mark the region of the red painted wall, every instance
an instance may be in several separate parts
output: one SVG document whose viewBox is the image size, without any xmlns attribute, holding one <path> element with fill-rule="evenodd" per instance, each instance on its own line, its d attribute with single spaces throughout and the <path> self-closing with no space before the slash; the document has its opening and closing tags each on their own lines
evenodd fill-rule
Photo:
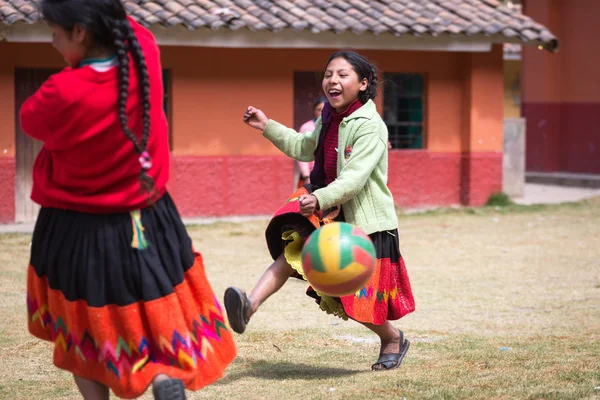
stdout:
<svg viewBox="0 0 600 400">
<path fill-rule="evenodd" d="M 13 222 L 15 219 L 15 176 L 16 172 L 15 151 L 15 131 L 14 122 L 15 118 L 14 103 L 14 77 L 13 66 L 11 62 L 6 62 L 3 50 L 7 47 L 0 42 L 0 54 L 2 54 L 0 65 L 0 171 L 0 223 L 5 222 Z"/>
<path fill-rule="evenodd" d="M 0 157 L 0 223 L 5 222 L 13 222 L 15 219 L 15 183 L 16 165 L 14 157 Z"/>
<path fill-rule="evenodd" d="M 286 156 L 268 156 L 212 157 L 179 156 L 173 158 L 170 182 L 168 188 L 182 214 L 186 216 L 266 215 L 274 212 L 288 197 L 292 188 L 291 179 L 293 165 Z"/>
<path fill-rule="evenodd" d="M 600 2 L 596 0 L 526 0 L 524 12 L 546 26 L 560 38 L 560 48 L 558 53 L 550 54 L 528 46 L 524 50 L 522 76 L 523 115 L 527 119 L 526 154 L 526 167 L 528 171 L 547 172 L 567 172 L 600 174 L 600 135 L 598 131 L 600 120 L 600 51 L 596 38 L 600 35 Z"/>
</svg>

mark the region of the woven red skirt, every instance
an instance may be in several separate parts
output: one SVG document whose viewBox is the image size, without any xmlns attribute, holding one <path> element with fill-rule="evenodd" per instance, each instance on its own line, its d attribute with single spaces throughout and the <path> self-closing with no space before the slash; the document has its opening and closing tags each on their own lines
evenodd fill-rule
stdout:
<svg viewBox="0 0 600 400">
<path fill-rule="evenodd" d="M 158 373 L 181 379 L 189 390 L 197 390 L 219 379 L 236 354 L 233 338 L 227 327 L 222 310 L 207 279 L 201 255 L 193 250 L 191 240 L 169 195 L 165 194 L 154 206 L 135 213 L 99 215 L 47 208 L 41 209 L 34 232 L 27 281 L 28 327 L 34 336 L 54 343 L 53 361 L 56 366 L 81 377 L 99 382 L 107 386 L 120 398 L 136 398 L 143 394 Z"/>
<path fill-rule="evenodd" d="M 376 232 L 369 235 L 375 247 L 377 262 L 374 272 L 365 286 L 353 294 L 337 298 L 322 295 L 309 286 L 306 294 L 314 298 L 324 311 L 333 313 L 345 319 L 349 318 L 361 322 L 381 325 L 387 320 L 397 320 L 415 310 L 415 303 L 407 270 L 399 248 L 398 229 L 390 231 Z M 266 240 L 272 258 L 276 259 L 284 252 L 287 260 L 296 272 L 294 277 L 306 280 L 301 269 L 298 252 L 301 248 L 302 243 L 315 230 L 324 223 L 332 221 L 344 221 L 343 209 L 338 208 L 317 212 L 308 218 L 301 215 L 298 199 L 301 195 L 310 193 L 312 187 L 308 185 L 295 192 L 285 204 L 275 213 L 266 230 Z"/>
</svg>

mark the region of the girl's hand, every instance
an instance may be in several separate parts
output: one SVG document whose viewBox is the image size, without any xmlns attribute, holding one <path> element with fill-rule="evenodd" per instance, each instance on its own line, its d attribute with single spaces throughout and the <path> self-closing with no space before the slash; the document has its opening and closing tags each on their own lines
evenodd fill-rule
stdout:
<svg viewBox="0 0 600 400">
<path fill-rule="evenodd" d="M 268 119 L 262 111 L 251 106 L 249 106 L 245 112 L 243 118 L 244 122 L 250 126 L 256 129 L 263 131 L 268 121 Z"/>
<path fill-rule="evenodd" d="M 300 211 L 303 216 L 308 217 L 312 215 L 319 207 L 318 201 L 316 197 L 312 195 L 304 195 L 300 196 L 299 200 L 300 206 Z"/>
</svg>

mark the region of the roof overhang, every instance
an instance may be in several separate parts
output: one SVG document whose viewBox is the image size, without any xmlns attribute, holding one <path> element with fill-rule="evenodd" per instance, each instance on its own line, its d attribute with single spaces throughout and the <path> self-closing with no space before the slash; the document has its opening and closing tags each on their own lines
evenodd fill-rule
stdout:
<svg viewBox="0 0 600 400">
<path fill-rule="evenodd" d="M 262 31 L 220 29 L 216 30 L 200 29 L 192 31 L 181 27 L 166 28 L 161 26 L 154 26 L 150 28 L 160 46 L 168 46 L 209 47 L 230 48 L 288 48 L 305 49 L 318 48 L 337 49 L 342 48 L 384 50 L 470 52 L 486 52 L 491 50 L 492 44 L 506 42 L 508 38 L 501 36 L 463 36 L 441 35 L 437 36 L 425 35 L 419 36 L 409 35 L 395 36 L 391 34 L 376 35 L 372 34 L 364 34 L 360 35 L 350 32 L 338 34 L 331 32 L 313 33 L 309 31 L 297 32 L 285 29 L 278 32 Z M 44 24 L 38 23 L 30 24 L 20 23 L 5 27 L 0 32 L 0 40 L 19 43 L 49 43 L 51 39 L 50 31 Z"/>
</svg>

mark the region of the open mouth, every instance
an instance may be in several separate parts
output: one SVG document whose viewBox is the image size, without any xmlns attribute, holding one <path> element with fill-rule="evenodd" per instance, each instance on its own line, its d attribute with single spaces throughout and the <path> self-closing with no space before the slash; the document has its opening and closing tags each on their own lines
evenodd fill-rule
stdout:
<svg viewBox="0 0 600 400">
<path fill-rule="evenodd" d="M 328 91 L 328 95 L 329 95 L 331 99 L 336 99 L 340 97 L 342 93 L 341 91 L 334 89 L 332 89 Z"/>
</svg>

